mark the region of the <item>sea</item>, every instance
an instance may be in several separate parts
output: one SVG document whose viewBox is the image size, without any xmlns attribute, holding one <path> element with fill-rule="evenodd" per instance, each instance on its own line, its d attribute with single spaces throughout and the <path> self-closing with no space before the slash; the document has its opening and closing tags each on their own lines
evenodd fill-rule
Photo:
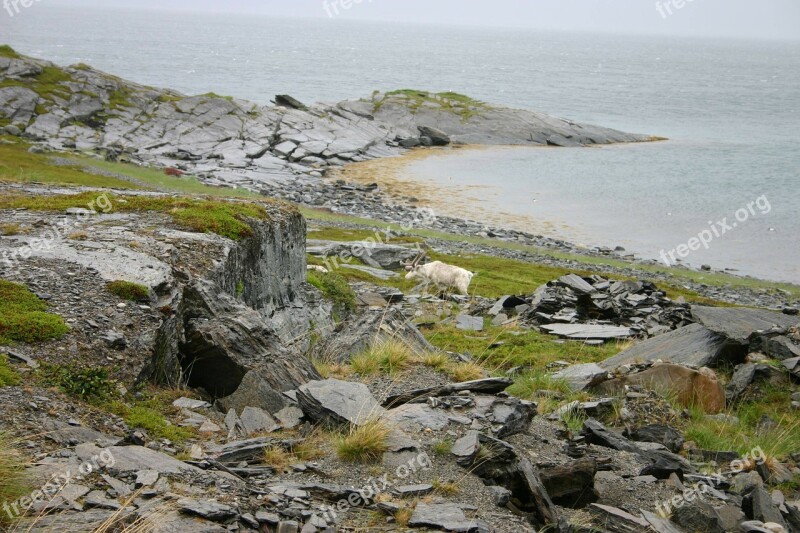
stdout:
<svg viewBox="0 0 800 533">
<path fill-rule="evenodd" d="M 67 8 L 37 2 L 12 17 L 0 11 L 0 40 L 23 53 L 65 64 L 82 62 L 143 84 L 176 89 L 188 94 L 213 92 L 268 104 L 275 94 L 290 94 L 304 102 L 332 101 L 369 96 L 373 91 L 404 88 L 458 92 L 492 104 L 535 110 L 578 121 L 667 138 L 664 142 L 589 148 L 492 148 L 445 150 L 403 166 L 403 178 L 422 185 L 437 185 L 446 195 L 469 203 L 468 218 L 534 231 L 588 246 L 620 246 L 637 255 L 670 263 L 679 259 L 693 267 L 704 265 L 771 280 L 800 283 L 800 41 L 758 41 L 556 32 L 535 30 L 384 23 L 338 19 L 282 19 L 265 16 L 92 8 Z"/>
</svg>

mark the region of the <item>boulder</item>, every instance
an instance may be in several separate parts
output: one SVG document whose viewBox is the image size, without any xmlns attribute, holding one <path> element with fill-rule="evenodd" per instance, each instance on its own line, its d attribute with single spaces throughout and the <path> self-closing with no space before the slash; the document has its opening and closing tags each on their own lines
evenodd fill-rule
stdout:
<svg viewBox="0 0 800 533">
<path fill-rule="evenodd" d="M 659 424 L 653 424 L 632 430 L 626 435 L 632 440 L 638 442 L 646 442 L 657 443 L 663 445 L 669 450 L 674 453 L 679 453 L 685 441 L 679 430 L 667 425 Z"/>
<path fill-rule="evenodd" d="M 451 140 L 447 133 L 437 128 L 429 126 L 421 126 L 417 126 L 421 137 L 427 137 L 433 146 L 446 146 L 450 144 Z"/>
<path fill-rule="evenodd" d="M 300 407 L 308 418 L 316 423 L 320 422 L 330 426 L 335 426 L 344 424 L 363 425 L 372 420 L 383 416 L 385 411 L 376 400 L 366 385 L 360 383 L 348 382 L 335 379 L 328 379 L 321 381 L 313 381 L 306 384 L 297 389 L 297 399 Z"/>
<path fill-rule="evenodd" d="M 665 362 L 695 367 L 714 366 L 723 361 L 734 363 L 743 361 L 747 353 L 746 349 L 738 345 L 732 344 L 722 335 L 715 333 L 699 324 L 693 324 L 643 341 L 613 357 L 598 364 L 604 369 L 612 371 L 622 366 L 641 362 L 661 360 Z"/>
<path fill-rule="evenodd" d="M 710 331 L 719 334 L 740 345 L 748 345 L 751 337 L 756 332 L 770 330 L 774 328 L 788 328 L 797 324 L 798 319 L 778 312 L 759 309 L 743 308 L 725 308 L 702 306 L 692 306 L 692 315 L 696 321 Z"/>
<path fill-rule="evenodd" d="M 552 501 L 557 505 L 573 509 L 582 508 L 598 500 L 599 494 L 594 486 L 594 477 L 597 472 L 597 464 L 594 458 L 585 458 L 566 464 L 540 470 L 540 478 Z"/>
<path fill-rule="evenodd" d="M 559 380 L 565 380 L 569 385 L 571 390 L 578 392 L 594 386 L 608 379 L 609 372 L 595 363 L 587 363 L 568 367 L 553 374 L 553 378 Z"/>
<path fill-rule="evenodd" d="M 686 407 L 694 405 L 701 406 L 707 413 L 718 413 L 725 409 L 726 403 L 726 397 L 725 392 L 715 373 L 707 368 L 696 370 L 679 365 L 671 364 L 657 364 L 639 373 L 627 375 L 604 382 L 595 388 L 604 394 L 613 395 L 624 391 L 626 386 L 638 386 L 657 391 L 669 391 L 675 394 L 679 402 Z"/>
</svg>

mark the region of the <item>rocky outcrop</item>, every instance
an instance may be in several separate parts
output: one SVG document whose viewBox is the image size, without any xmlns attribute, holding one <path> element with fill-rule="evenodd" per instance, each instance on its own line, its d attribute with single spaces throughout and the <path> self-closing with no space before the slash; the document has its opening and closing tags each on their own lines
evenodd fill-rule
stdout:
<svg viewBox="0 0 800 533">
<path fill-rule="evenodd" d="M 399 154 L 409 146 L 457 143 L 575 146 L 650 140 L 647 136 L 580 124 L 529 111 L 495 107 L 481 103 L 465 103 L 463 95 L 396 92 L 332 104 L 305 105 L 286 95 L 277 95 L 274 106 L 261 107 L 253 103 L 213 94 L 190 96 L 131 83 L 81 64 L 63 69 L 46 61 L 20 56 L 0 58 L 0 119 L 7 120 L 12 131 L 38 140 L 52 148 L 92 150 L 122 158 L 188 171 L 207 183 L 261 190 L 281 181 L 319 177 L 329 166 Z M 44 85 L 43 72 L 55 87 Z"/>
</svg>

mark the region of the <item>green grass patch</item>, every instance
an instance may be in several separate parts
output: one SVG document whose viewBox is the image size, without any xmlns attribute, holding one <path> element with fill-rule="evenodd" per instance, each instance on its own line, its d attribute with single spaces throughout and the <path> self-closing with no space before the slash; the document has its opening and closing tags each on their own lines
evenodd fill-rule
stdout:
<svg viewBox="0 0 800 533">
<path fill-rule="evenodd" d="M 48 313 L 46 303 L 40 299 L 25 286 L 5 280 L 0 280 L 0 344 L 9 344 L 15 342 L 32 343 L 45 341 L 61 337 L 70 330 L 59 315 Z"/>
<path fill-rule="evenodd" d="M 122 299 L 130 301 L 145 301 L 149 300 L 150 292 L 148 287 L 140 284 L 121 280 L 118 280 L 107 284 L 107 289 L 113 294 Z"/>
<path fill-rule="evenodd" d="M 348 312 L 353 311 L 356 306 L 356 297 L 354 292 L 347 281 L 342 275 L 333 272 L 325 273 L 312 270 L 308 272 L 308 283 L 320 290 L 326 298 L 330 300 L 336 305 Z"/>
<path fill-rule="evenodd" d="M 111 206 L 106 212 L 160 212 L 169 215 L 178 226 L 191 231 L 213 233 L 236 240 L 240 240 L 252 236 L 253 230 L 247 219 L 269 220 L 266 208 L 256 203 L 179 197 L 123 196 L 105 192 L 106 204 Z M 0 209 L 24 208 L 36 211 L 60 212 L 72 207 L 84 207 L 97 204 L 98 193 L 90 191 L 74 195 L 45 196 L 7 195 L 0 199 Z"/>
<path fill-rule="evenodd" d="M 4 223 L 0 225 L 0 236 L 11 236 L 18 235 L 21 231 L 21 226 L 16 223 Z"/>
<path fill-rule="evenodd" d="M 109 94 L 109 107 L 113 110 L 120 110 L 126 108 L 132 107 L 131 97 L 133 96 L 133 91 L 128 87 L 123 85 Z"/>
<path fill-rule="evenodd" d="M 20 380 L 19 375 L 9 362 L 8 357 L 4 354 L 0 354 L 0 387 L 11 386 L 15 386 L 19 384 Z"/>
<path fill-rule="evenodd" d="M 739 419 L 739 424 L 709 419 L 700 408 L 690 408 L 691 418 L 683 428 L 686 440 L 694 441 L 702 449 L 712 450 L 735 451 L 743 455 L 760 446 L 769 458 L 785 458 L 798 451 L 800 440 L 800 412 L 790 409 L 788 405 L 790 401 L 786 389 L 773 386 L 764 386 L 764 393 L 760 398 L 747 400 L 732 407 L 727 413 Z M 775 426 L 763 426 L 765 416 L 773 421 Z"/>
<path fill-rule="evenodd" d="M 415 114 L 422 106 L 434 105 L 439 107 L 443 110 L 458 115 L 465 122 L 491 108 L 485 103 L 474 99 L 465 95 L 453 92 L 446 92 L 434 93 L 413 89 L 400 89 L 385 93 L 382 99 L 374 102 L 374 112 L 378 112 L 387 101 L 402 102 Z"/>
<path fill-rule="evenodd" d="M 0 57 L 8 58 L 13 59 L 20 59 L 23 57 L 18 53 L 12 48 L 8 45 L 0 45 Z"/>
<path fill-rule="evenodd" d="M 149 437 L 156 439 L 165 438 L 175 443 L 179 444 L 197 435 L 192 429 L 174 425 L 169 422 L 160 412 L 152 408 L 140 405 L 131 407 L 122 405 L 118 407 L 118 414 L 122 416 L 128 426 L 132 428 L 137 428 L 146 431 Z"/>
<path fill-rule="evenodd" d="M 116 381 L 110 378 L 108 370 L 103 367 L 86 367 L 75 364 L 59 365 L 44 364 L 37 373 L 45 385 L 57 387 L 68 395 L 86 402 L 97 404 L 108 400 L 117 394 L 116 389 Z"/>
<path fill-rule="evenodd" d="M 51 103 L 57 98 L 69 99 L 71 95 L 70 89 L 64 83 L 76 81 L 66 70 L 52 65 L 42 67 L 42 71 L 37 75 L 21 79 L 6 79 L 0 82 L 0 88 L 7 87 L 24 87 L 34 91 L 43 99 Z"/>
</svg>

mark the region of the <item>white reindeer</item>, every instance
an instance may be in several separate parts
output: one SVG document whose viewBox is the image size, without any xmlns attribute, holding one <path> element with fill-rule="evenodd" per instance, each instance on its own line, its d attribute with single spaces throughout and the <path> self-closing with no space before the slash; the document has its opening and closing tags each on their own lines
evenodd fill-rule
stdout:
<svg viewBox="0 0 800 533">
<path fill-rule="evenodd" d="M 427 284 L 434 283 L 439 290 L 446 290 L 450 288 L 456 289 L 461 295 L 468 295 L 468 291 L 471 281 L 475 274 L 462 268 L 436 261 L 419 266 L 419 263 L 426 254 L 422 251 L 412 263 L 405 265 L 408 272 L 405 279 L 420 279 Z"/>
</svg>

